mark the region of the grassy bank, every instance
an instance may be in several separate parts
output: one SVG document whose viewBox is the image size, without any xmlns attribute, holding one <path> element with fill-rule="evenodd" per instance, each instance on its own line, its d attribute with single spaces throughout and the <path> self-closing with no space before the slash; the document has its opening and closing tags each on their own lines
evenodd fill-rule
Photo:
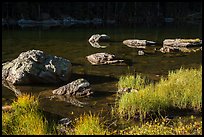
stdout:
<svg viewBox="0 0 204 137">
<path fill-rule="evenodd" d="M 169 119 L 161 115 L 173 109 L 182 110 L 191 110 L 202 113 L 202 66 L 198 69 L 181 69 L 169 72 L 168 78 L 163 78 L 157 83 L 151 83 L 146 80 L 146 78 L 140 75 L 134 76 L 121 77 L 118 87 L 121 89 L 128 88 L 130 92 L 125 92 L 119 96 L 119 98 L 116 102 L 116 107 L 112 109 L 115 115 L 120 118 L 126 117 L 131 118 L 138 115 L 141 120 L 140 124 L 128 126 L 123 126 L 126 128 L 112 128 L 113 126 L 106 121 L 100 114 L 84 114 L 72 121 L 71 125 L 64 127 L 56 123 L 54 124 L 47 121 L 43 113 L 39 108 L 39 102 L 34 96 L 26 95 L 19 96 L 11 105 L 11 110 L 5 111 L 2 110 L 2 134 L 7 135 L 54 135 L 59 134 L 72 135 L 133 135 L 187 135 L 191 134 L 202 135 L 202 116 L 198 121 L 192 114 L 190 120 L 186 121 L 181 118 L 176 119 Z M 157 114 L 159 117 L 150 121 L 145 117 Z M 118 125 L 117 121 L 114 125 Z M 146 123 L 142 120 L 148 121 Z M 112 117 L 110 117 L 110 122 Z"/>
<path fill-rule="evenodd" d="M 198 69 L 185 69 L 181 68 L 181 69 L 169 72 L 168 77 L 166 78 L 162 78 L 158 83 L 154 84 L 147 84 L 144 89 L 139 87 L 134 93 L 134 88 L 128 93 L 122 94 L 119 100 L 117 101 L 115 111 L 120 117 L 134 117 L 135 115 L 139 115 L 141 120 L 146 118 L 147 115 L 158 114 L 168 111 L 168 109 L 176 108 L 181 109 L 188 109 L 197 111 L 201 111 L 202 107 L 202 66 Z M 118 83 L 133 83 L 134 79 L 122 78 Z M 142 80 L 138 80 L 141 84 L 136 82 L 135 85 L 144 85 Z M 132 87 L 137 87 L 137 86 L 132 85 Z"/>
<path fill-rule="evenodd" d="M 42 135 L 51 134 L 51 131 L 48 125 L 48 123 L 43 114 L 39 109 L 39 105 L 38 100 L 33 97 L 35 96 L 27 95 L 21 95 L 23 96 L 19 96 L 16 101 L 13 102 L 11 106 L 12 108 L 12 110 L 8 111 L 2 111 L 2 134 L 7 135 Z"/>
<path fill-rule="evenodd" d="M 104 125 L 104 120 L 98 115 L 93 114 L 90 112 L 91 113 L 87 114 L 80 115 L 80 117 L 75 119 L 75 121 L 73 123 L 73 128 L 71 129 L 70 127 L 66 129 L 66 134 L 69 135 L 105 135 L 110 134 Z"/>
</svg>

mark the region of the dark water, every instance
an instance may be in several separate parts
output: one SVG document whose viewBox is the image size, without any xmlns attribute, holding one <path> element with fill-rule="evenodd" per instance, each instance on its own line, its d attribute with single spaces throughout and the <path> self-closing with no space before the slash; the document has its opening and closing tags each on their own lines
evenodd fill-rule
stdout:
<svg viewBox="0 0 204 137">
<path fill-rule="evenodd" d="M 44 29 L 40 28 L 14 29 L 11 28 L 2 30 L 2 62 L 10 61 L 18 57 L 21 52 L 33 49 L 37 49 L 53 55 L 60 56 L 69 60 L 70 60 L 73 65 L 73 71 L 72 80 L 79 78 L 85 78 L 90 82 L 95 93 L 93 96 L 86 98 L 70 99 L 76 101 L 87 102 L 83 107 L 78 107 L 68 102 L 62 101 L 64 99 L 54 99 L 50 100 L 51 91 L 58 86 L 52 85 L 16 86 L 22 92 L 31 93 L 34 95 L 39 97 L 42 109 L 46 111 L 66 117 L 77 116 L 86 112 L 103 112 L 107 115 L 115 101 L 117 88 L 117 83 L 120 76 L 125 74 L 137 72 L 147 76 L 150 80 L 158 81 L 161 76 L 166 76 L 169 70 L 174 70 L 181 67 L 188 68 L 192 67 L 196 68 L 202 65 L 202 51 L 187 53 L 182 53 L 164 54 L 158 51 L 154 51 L 161 48 L 162 41 L 167 38 L 202 38 L 202 25 L 179 25 L 181 26 L 167 25 L 169 26 L 157 27 L 138 27 L 140 26 L 129 28 L 130 27 L 122 28 L 118 27 L 102 28 L 56 28 Z M 93 66 L 86 60 L 85 56 L 99 52 L 105 52 L 113 54 L 127 61 L 127 65 L 120 64 L 118 65 L 105 65 Z M 141 56 L 138 55 L 138 49 L 133 49 L 123 45 L 122 41 L 126 39 L 134 39 L 132 38 L 151 40 L 160 43 L 154 46 L 147 47 L 145 50 L 145 55 Z M 88 42 L 90 36 L 97 33 L 102 34 L 104 33 L 110 36 L 113 42 L 105 43 L 100 44 L 108 47 L 105 48 L 93 48 Z M 2 104 L 9 104 L 15 97 L 15 93 L 2 85 Z"/>
</svg>

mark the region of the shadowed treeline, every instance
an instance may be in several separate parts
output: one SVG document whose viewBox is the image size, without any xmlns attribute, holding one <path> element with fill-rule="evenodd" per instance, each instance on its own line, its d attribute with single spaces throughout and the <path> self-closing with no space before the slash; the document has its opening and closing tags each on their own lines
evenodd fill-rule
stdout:
<svg viewBox="0 0 204 137">
<path fill-rule="evenodd" d="M 105 21 L 110 20 L 114 20 L 118 24 L 128 24 L 130 25 L 134 23 L 140 24 L 143 23 L 152 25 L 157 24 L 160 22 L 169 22 L 172 18 L 175 22 L 179 22 L 189 20 L 193 17 L 196 16 L 198 20 L 202 21 L 202 2 L 187 1 L 189 2 L 2 2 L 2 18 L 6 19 L 10 19 L 17 20 L 24 18 L 25 19 L 40 20 L 52 18 L 55 19 L 61 19 L 66 17 L 70 17 L 83 20 L 87 19 L 90 20 L 95 18 L 99 18 Z"/>
</svg>

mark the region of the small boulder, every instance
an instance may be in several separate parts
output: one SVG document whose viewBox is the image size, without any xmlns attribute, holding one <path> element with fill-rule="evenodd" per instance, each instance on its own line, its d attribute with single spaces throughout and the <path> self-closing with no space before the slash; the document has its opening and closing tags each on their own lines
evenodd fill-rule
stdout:
<svg viewBox="0 0 204 137">
<path fill-rule="evenodd" d="M 201 40 L 197 38 L 198 39 L 165 39 L 163 42 L 163 46 L 179 47 L 186 47 L 193 46 L 197 46 L 202 44 L 202 40 Z"/>
<path fill-rule="evenodd" d="M 144 40 L 134 39 L 130 39 L 128 40 L 124 40 L 123 43 L 124 44 L 128 46 L 128 47 L 135 48 L 146 48 L 147 45 L 152 45 L 156 44 L 156 42 Z"/>
<path fill-rule="evenodd" d="M 78 80 L 72 81 L 72 82 L 58 88 L 52 91 L 53 94 L 56 95 L 60 95 L 75 96 L 89 96 L 89 95 L 94 93 L 92 92 L 91 91 L 90 83 L 86 80 L 82 78 L 80 79 L 76 79 Z"/>
<path fill-rule="evenodd" d="M 110 40 L 110 37 L 109 36 L 105 34 L 100 34 L 102 35 L 99 34 L 95 34 L 91 36 L 88 41 L 91 43 L 100 42 L 106 42 Z"/>
<path fill-rule="evenodd" d="M 119 63 L 124 62 L 124 60 L 119 60 L 115 58 L 115 55 L 107 53 L 97 53 L 87 56 L 86 57 L 89 62 L 94 65 L 104 64 L 108 64 Z"/>
<path fill-rule="evenodd" d="M 138 51 L 138 55 L 144 55 L 144 51 L 140 50 Z"/>
</svg>

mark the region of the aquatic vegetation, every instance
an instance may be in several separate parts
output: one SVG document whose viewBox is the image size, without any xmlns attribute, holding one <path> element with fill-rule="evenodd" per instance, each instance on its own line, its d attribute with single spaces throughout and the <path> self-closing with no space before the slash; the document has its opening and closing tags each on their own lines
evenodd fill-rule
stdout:
<svg viewBox="0 0 204 137">
<path fill-rule="evenodd" d="M 48 122 L 43 115 L 43 113 L 39 110 L 38 101 L 38 100 L 33 97 L 35 96 L 33 96 L 25 94 L 24 95 L 18 96 L 17 100 L 12 103 L 12 110 L 7 112 L 2 111 L 2 134 L 9 135 L 40 135 L 51 134 L 48 124 Z"/>
<path fill-rule="evenodd" d="M 184 69 L 182 68 L 178 70 L 174 71 L 170 71 L 168 75 L 168 78 L 161 78 L 161 79 L 158 83 L 154 84 L 150 84 L 146 86 L 142 90 L 142 88 L 136 92 L 131 92 L 123 94 L 117 101 L 114 113 L 116 113 L 121 117 L 129 116 L 128 117 L 128 118 L 136 116 L 134 115 L 139 115 L 141 120 L 146 118 L 147 115 L 155 114 L 159 114 L 162 112 L 166 111 L 170 108 L 189 109 L 191 109 L 197 111 L 201 111 L 202 109 L 202 66 L 198 69 Z"/>
</svg>

